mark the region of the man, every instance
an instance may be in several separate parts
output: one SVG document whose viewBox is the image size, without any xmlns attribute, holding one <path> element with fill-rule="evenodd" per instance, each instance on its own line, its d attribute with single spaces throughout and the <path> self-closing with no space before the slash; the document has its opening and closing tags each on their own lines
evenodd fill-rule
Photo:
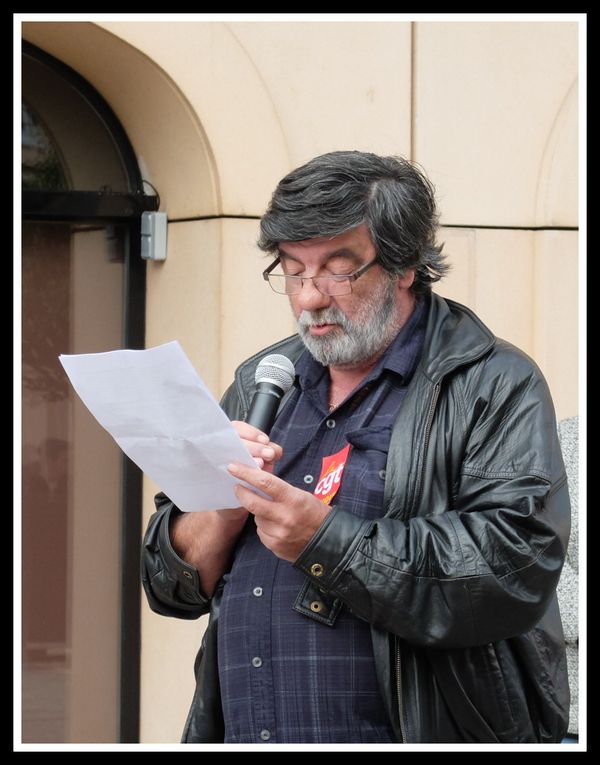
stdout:
<svg viewBox="0 0 600 765">
<path fill-rule="evenodd" d="M 437 221 L 432 185 L 409 161 L 357 152 L 335 152 L 317 158 L 287 175 L 279 184 L 261 224 L 260 248 L 276 257 L 263 274 L 275 291 L 288 295 L 299 333 L 244 362 L 221 403 L 261 470 L 231 464 L 230 473 L 258 490 L 238 486 L 239 508 L 209 513 L 181 513 L 161 494 L 144 542 L 143 582 L 152 609 L 184 619 L 212 614 L 196 664 L 197 688 L 182 739 L 188 742 L 428 742 L 559 742 L 565 733 L 569 707 L 564 644 L 555 593 L 569 534 L 569 501 L 551 401 L 540 371 L 523 353 L 493 335 L 470 310 L 430 292 L 447 267 L 435 240 Z M 295 363 L 296 383 L 283 402 L 270 437 L 243 422 L 254 389 L 254 369 L 267 353 L 283 353 Z"/>
</svg>

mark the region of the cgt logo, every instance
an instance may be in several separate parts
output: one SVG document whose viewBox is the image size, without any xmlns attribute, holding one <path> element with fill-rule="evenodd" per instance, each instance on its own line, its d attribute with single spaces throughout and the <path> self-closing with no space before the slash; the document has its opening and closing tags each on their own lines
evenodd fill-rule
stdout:
<svg viewBox="0 0 600 765">
<path fill-rule="evenodd" d="M 321 474 L 313 495 L 328 505 L 339 490 L 351 445 L 347 444 L 341 451 L 323 458 Z"/>
</svg>

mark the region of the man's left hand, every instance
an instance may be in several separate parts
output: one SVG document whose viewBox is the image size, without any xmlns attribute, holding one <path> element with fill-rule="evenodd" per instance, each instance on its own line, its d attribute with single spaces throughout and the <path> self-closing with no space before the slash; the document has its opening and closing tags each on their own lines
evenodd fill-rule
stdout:
<svg viewBox="0 0 600 765">
<path fill-rule="evenodd" d="M 291 562 L 295 561 L 327 515 L 331 512 L 331 508 L 316 498 L 311 493 L 293 487 L 281 479 L 269 473 L 238 464 L 228 466 L 229 472 L 236 478 L 242 480 L 264 493 L 268 498 L 259 495 L 245 486 L 237 485 L 235 491 L 241 506 L 255 516 L 258 535 L 262 543 L 278 557 Z"/>
</svg>

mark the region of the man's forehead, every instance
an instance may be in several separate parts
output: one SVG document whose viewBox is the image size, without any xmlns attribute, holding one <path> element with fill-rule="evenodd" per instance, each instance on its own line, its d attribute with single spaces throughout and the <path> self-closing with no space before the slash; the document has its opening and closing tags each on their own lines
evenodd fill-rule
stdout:
<svg viewBox="0 0 600 765">
<path fill-rule="evenodd" d="M 281 255 L 298 255 L 307 254 L 330 255 L 338 252 L 342 254 L 346 249 L 351 253 L 360 254 L 362 250 L 372 246 L 372 241 L 367 227 L 363 224 L 339 235 L 332 237 L 319 237 L 298 241 L 281 241 L 278 248 Z"/>
</svg>

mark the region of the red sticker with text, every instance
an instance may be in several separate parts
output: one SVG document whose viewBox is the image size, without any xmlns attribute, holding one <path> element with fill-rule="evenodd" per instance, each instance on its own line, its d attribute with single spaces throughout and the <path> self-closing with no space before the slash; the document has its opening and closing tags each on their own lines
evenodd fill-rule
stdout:
<svg viewBox="0 0 600 765">
<path fill-rule="evenodd" d="M 331 501 L 339 490 L 348 455 L 351 448 L 351 444 L 347 444 L 347 446 L 337 453 L 323 458 L 321 474 L 315 489 L 314 495 L 323 502 L 329 505 Z"/>
</svg>

